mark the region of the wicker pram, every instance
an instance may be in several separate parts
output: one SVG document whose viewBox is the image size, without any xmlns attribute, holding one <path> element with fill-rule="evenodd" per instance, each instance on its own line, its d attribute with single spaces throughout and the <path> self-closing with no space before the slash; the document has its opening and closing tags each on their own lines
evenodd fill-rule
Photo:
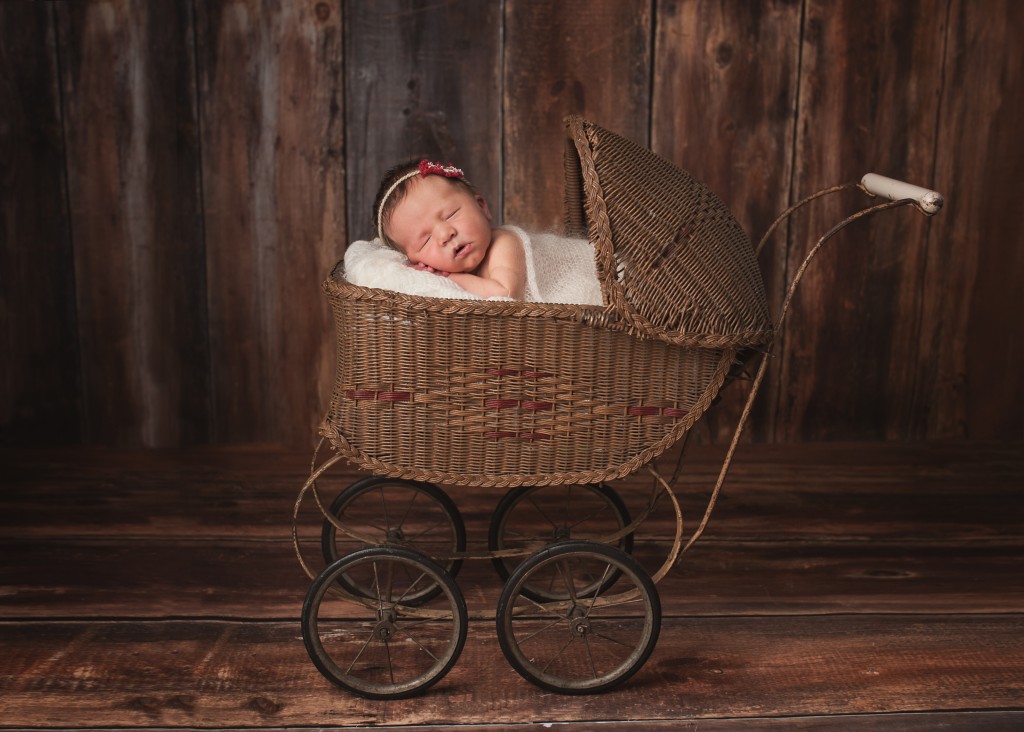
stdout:
<svg viewBox="0 0 1024 732">
<path fill-rule="evenodd" d="M 571 118 L 565 161 L 565 208 L 568 233 L 586 233 L 593 244 L 606 307 L 438 300 L 352 286 L 337 268 L 325 285 L 336 323 L 339 369 L 323 433 L 350 461 L 377 474 L 449 484 L 503 486 L 597 482 L 626 476 L 666 450 L 700 418 L 718 392 L 738 350 L 768 345 L 773 333 L 760 273 L 748 238 L 722 202 L 703 185 L 649 151 L 579 118 Z"/>
<path fill-rule="evenodd" d="M 303 608 L 303 638 L 314 664 L 330 680 L 365 697 L 396 698 L 419 692 L 444 677 L 461 652 L 470 613 L 453 578 L 464 559 L 490 558 L 506 582 L 500 599 L 494 617 L 504 655 L 520 674 L 542 687 L 565 693 L 594 693 L 620 684 L 642 666 L 654 647 L 661 623 L 656 584 L 703 532 L 766 368 L 763 358 L 703 519 L 684 546 L 681 513 L 670 484 L 649 463 L 686 435 L 711 404 L 742 355 L 768 351 L 775 335 L 754 247 L 725 205 L 705 186 L 655 154 L 576 116 L 567 120 L 565 167 L 565 218 L 567 234 L 585 234 L 593 244 L 604 306 L 585 306 L 424 298 L 351 285 L 339 263 L 324 284 L 337 328 L 337 368 L 334 389 L 321 431 L 335 455 L 314 466 L 295 506 L 296 528 L 302 499 L 311 490 L 324 516 L 322 546 L 327 568 L 318 574 L 306 563 L 293 528 L 297 558 L 313 582 Z M 892 199 L 846 218 L 817 243 L 792 281 L 778 319 L 780 325 L 803 271 L 826 238 L 866 213 L 913 203 L 929 214 L 938 209 L 937 194 L 893 181 L 865 177 L 862 184 L 844 184 L 811 196 L 781 215 L 765 237 L 791 212 L 824 193 L 857 186 Z M 650 575 L 629 555 L 633 533 L 661 497 L 667 497 L 677 519 L 674 540 L 661 567 Z M 439 486 L 501 487 L 485 553 L 466 551 L 465 528 L 456 506 Z M 557 503 L 588 502 L 612 517 L 600 528 L 587 529 L 591 504 L 557 526 L 532 533 L 515 523 L 530 506 L 543 515 L 539 487 L 567 486 Z M 605 482 L 628 475 L 646 466 L 656 480 L 648 508 L 633 518 Z M 346 488 L 329 507 L 322 502 L 315 483 L 340 458 L 376 475 Z M 550 631 L 562 634 L 538 649 L 529 646 Z M 598 640 L 633 629 L 600 652 Z M 603 613 L 615 631 L 598 632 L 595 624 Z M 364 548 L 341 550 L 346 540 Z"/>
</svg>

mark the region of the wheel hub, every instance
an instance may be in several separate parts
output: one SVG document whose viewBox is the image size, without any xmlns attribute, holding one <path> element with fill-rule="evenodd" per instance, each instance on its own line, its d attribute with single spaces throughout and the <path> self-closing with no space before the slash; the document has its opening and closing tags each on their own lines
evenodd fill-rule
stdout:
<svg viewBox="0 0 1024 732">
<path fill-rule="evenodd" d="M 568 615 L 570 635 L 573 637 L 582 638 L 589 634 L 590 630 L 590 620 L 585 615 L 583 609 L 578 606 L 574 606 Z"/>
<path fill-rule="evenodd" d="M 378 620 L 373 629 L 372 633 L 375 638 L 381 641 L 386 641 L 394 634 L 396 615 L 392 608 L 381 609 L 377 611 Z"/>
</svg>

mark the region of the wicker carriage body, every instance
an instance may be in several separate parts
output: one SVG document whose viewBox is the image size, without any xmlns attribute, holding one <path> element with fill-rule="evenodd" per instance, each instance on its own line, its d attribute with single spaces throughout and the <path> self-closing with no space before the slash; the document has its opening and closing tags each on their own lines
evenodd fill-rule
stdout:
<svg viewBox="0 0 1024 732">
<path fill-rule="evenodd" d="M 593 244 L 605 303 L 604 307 L 450 300 L 419 297 L 351 285 L 339 265 L 324 284 L 338 333 L 336 382 L 322 432 L 350 462 L 378 474 L 453 485 L 511 486 L 598 482 L 628 475 L 667 449 L 691 428 L 715 398 L 738 351 L 768 344 L 773 333 L 762 282 L 750 242 L 724 205 L 700 183 L 654 154 L 579 118 L 569 118 L 566 163 L 566 223 L 569 233 L 585 233 Z"/>
</svg>

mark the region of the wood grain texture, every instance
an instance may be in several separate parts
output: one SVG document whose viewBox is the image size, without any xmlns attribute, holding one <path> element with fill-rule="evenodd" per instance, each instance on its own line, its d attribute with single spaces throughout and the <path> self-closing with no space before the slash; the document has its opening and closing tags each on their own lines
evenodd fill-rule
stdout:
<svg viewBox="0 0 1024 732">
<path fill-rule="evenodd" d="M 781 346 L 775 435 L 780 440 L 913 437 L 904 404 L 920 375 L 917 349 L 927 232 L 942 221 L 929 221 L 909 210 L 900 210 L 845 231 L 816 260 L 801 284 Z M 833 184 L 859 179 L 866 172 L 877 172 L 931 187 L 934 176 L 935 132 L 946 29 L 943 7 L 929 2 L 844 4 L 808 2 L 805 13 L 793 194 L 795 200 Z M 816 238 L 866 200 L 861 194 L 826 200 L 792 225 L 786 278 L 790 279 Z"/>
<path fill-rule="evenodd" d="M 1021 445 L 956 443 L 745 445 L 715 528 L 658 586 L 663 612 L 662 634 L 652 657 L 626 686 L 609 694 L 574 698 L 542 693 L 518 677 L 502 658 L 492 622 L 471 621 L 466 648 L 451 674 L 425 696 L 398 702 L 371 702 L 345 694 L 320 677 L 304 652 L 297 616 L 307 585 L 286 538 L 293 494 L 308 456 L 260 447 L 150 451 L 84 449 L 1 450 L 5 483 L 0 495 L 0 641 L 0 706 L 7 726 L 51 728 L 279 728 L 303 726 L 515 726 L 524 720 L 614 729 L 822 729 L 1014 729 L 1020 720 L 1024 639 L 1020 632 L 1024 585 L 1020 572 L 1024 455 Z M 488 562 L 470 562 L 458 578 L 472 611 L 493 609 L 500 584 Z M 496 492 L 476 489 L 455 495 L 474 542 L 492 512 Z M 716 445 L 693 450 L 689 478 L 710 479 L 723 450 Z M 655 547 L 642 538 L 635 556 L 647 563 Z M 630 501 L 647 486 L 635 479 L 622 490 Z"/>
<path fill-rule="evenodd" d="M 0 6 L 0 349 L 4 363 L 0 380 L 0 442 L 7 444 L 75 443 L 81 439 L 80 389 L 74 275 L 68 216 L 56 36 L 52 10 L 47 4 L 9 3 Z"/>
<path fill-rule="evenodd" d="M 704 539 L 692 551 L 701 553 L 704 541 L 836 541 L 889 543 L 910 537 L 919 542 L 1006 545 L 1019 542 L 1024 513 L 1020 487 L 1024 473 L 1024 451 L 1019 444 L 943 443 L 823 443 L 811 445 L 743 445 L 738 453 Z M 0 499 L 0 536 L 22 540 L 119 537 L 199 540 L 211 536 L 241 540 L 287 540 L 296 495 L 309 473 L 309 454 L 254 447 L 192 449 L 167 451 L 102 450 L 78 447 L 58 450 L 1 450 L 0 463 L 6 465 Z M 691 450 L 678 491 L 688 528 L 701 514 L 723 458 L 721 446 L 698 446 Z M 472 541 L 481 541 L 502 491 L 482 488 L 448 488 L 462 513 Z M 649 499 L 650 480 L 637 475 L 614 485 L 634 515 Z M 339 465 L 317 482 L 327 501 L 363 475 Z M 318 537 L 322 517 L 309 499 L 299 516 L 304 536 Z M 643 536 L 664 536 L 674 520 L 667 508 L 652 515 Z"/>
<path fill-rule="evenodd" d="M 328 309 L 319 286 L 344 249 L 344 205 L 342 24 L 340 3 L 312 2 L 291 3 L 225 0 L 197 5 L 198 68 L 202 123 L 204 222 L 207 249 L 210 356 L 215 441 L 261 441 L 310 446 L 332 385 L 334 355 Z"/>
<path fill-rule="evenodd" d="M 70 215 L 73 239 L 86 440 L 107 443 L 159 446 L 209 440 L 206 320 L 203 250 L 198 215 L 198 144 L 190 6 L 130 2 L 55 5 L 60 36 Z"/>
<path fill-rule="evenodd" d="M 501 141 L 500 51 L 501 25 L 500 3 L 460 0 L 428 4 L 412 0 L 392 0 L 374 3 L 351 1 L 346 4 L 346 94 L 350 113 L 346 130 L 349 228 L 352 240 L 376 237 L 372 206 L 383 172 L 397 164 L 413 158 L 439 159 L 459 165 L 496 215 L 501 211 L 500 145 Z"/>
<path fill-rule="evenodd" d="M 563 183 L 564 116 L 575 113 L 645 146 L 649 137 L 652 11 L 649 0 L 618 2 L 611 0 L 539 3 L 528 0 L 509 0 L 505 4 L 504 79 L 504 129 L 503 142 L 505 198 L 504 219 L 529 229 L 563 230 Z"/>
<path fill-rule="evenodd" d="M 731 732 L 735 730 L 835 730 L 840 732 L 870 730 L 900 729 L 910 732 L 933 732 L 936 728 L 952 732 L 985 730 L 989 732 L 1016 732 L 1024 720 L 1024 712 L 1010 711 L 964 711 L 956 712 L 922 713 L 918 712 L 845 715 L 831 717 L 818 715 L 773 717 L 757 716 L 718 719 L 622 720 L 600 722 L 601 732 L 659 732 L 667 730 L 674 732 Z M 464 732 L 521 732 L 535 730 L 538 724 L 552 724 L 539 721 L 448 725 L 447 728 Z M 437 724 L 386 724 L 369 726 L 344 726 L 346 732 L 378 732 L 382 730 L 400 730 L 404 732 L 437 732 Z M 559 722 L 557 728 L 561 732 L 591 732 L 596 724 L 592 721 L 580 722 Z M 115 730 L 110 728 L 93 728 L 100 732 L 137 732 L 151 727 L 119 727 Z M 286 732 L 294 727 L 259 726 L 265 732 Z M 225 728 L 222 732 L 251 732 L 252 727 Z M 202 728 L 175 727 L 190 732 L 201 732 Z M 59 732 L 57 728 L 47 728 Z"/>
<path fill-rule="evenodd" d="M 1024 351 L 1024 322 L 1021 318 L 1020 289 L 1024 279 L 1024 256 L 1020 244 L 1024 235 L 1024 211 L 1015 184 L 1024 165 L 1024 149 L 1019 140 L 1024 119 L 1024 102 L 1020 94 L 1024 53 L 1016 40 L 1024 31 L 1024 7 L 1015 2 L 992 2 L 983 6 L 957 1 L 951 3 L 943 93 L 936 151 L 936 183 L 949 194 L 942 227 L 933 227 L 928 233 L 927 269 L 921 297 L 920 367 L 927 378 L 914 394 L 915 432 L 932 436 L 979 438 L 995 434 L 1024 435 L 1024 412 L 1019 378 Z"/>
<path fill-rule="evenodd" d="M 663 617 L 721 616 L 874 615 L 1024 613 L 1024 580 L 1019 569 L 1024 550 L 1020 543 L 991 543 L 878 540 L 868 543 L 810 535 L 802 541 L 781 541 L 773 538 L 754 541 L 709 541 L 701 544 L 658 584 Z M 165 537 L 158 526 L 151 537 L 133 537 L 131 541 L 109 537 L 0 540 L 5 563 L 0 567 L 0 586 L 5 588 L 0 613 L 5 618 L 60 619 L 201 617 L 206 616 L 258 619 L 296 618 L 310 584 L 287 540 L 268 540 Z M 488 560 L 466 561 L 456 579 L 471 612 L 493 616 L 503 583 Z M 669 544 L 639 540 L 632 555 L 653 572 L 664 557 Z M 317 530 L 304 545 L 305 558 L 318 573 L 324 567 Z M 470 548 L 485 549 L 487 544 L 473 541 Z"/>
<path fill-rule="evenodd" d="M 465 648 L 453 671 L 424 697 L 392 702 L 365 701 L 334 688 L 312 667 L 299 639 L 299 621 L 246 623 L 229 621 L 71 622 L 0 623 L 5 645 L 4 709 L 6 725 L 31 727 L 90 726 L 105 724 L 154 727 L 188 726 L 216 720 L 222 726 L 458 724 L 514 721 L 526 713 L 532 720 L 579 722 L 613 719 L 698 719 L 718 717 L 791 716 L 1016 709 L 1024 687 L 1019 669 L 1024 661 L 1024 639 L 1015 623 L 1004 617 L 920 616 L 840 617 L 752 618 L 693 618 L 665 620 L 655 654 L 625 687 L 603 695 L 571 697 L 539 693 L 503 661 L 491 623 L 471 623 Z"/>
<path fill-rule="evenodd" d="M 804 0 L 691 0 L 443 2 L 327 0 L 219 0 L 156 5 L 138 0 L 97 0 L 87 3 L 6 3 L 0 39 L 0 436 L 5 445 L 52 442 L 169 446 L 250 441 L 308 446 L 328 398 L 334 371 L 333 329 L 318 286 L 349 240 L 370 234 L 368 207 L 382 169 L 405 156 L 451 157 L 466 165 L 497 217 L 538 229 L 561 227 L 563 116 L 573 111 L 673 158 L 720 192 L 754 236 L 785 204 L 833 182 L 858 178 L 869 169 L 933 186 L 947 194 L 947 207 L 932 220 L 905 209 L 850 227 L 829 244 L 806 278 L 754 412 L 747 440 L 781 442 L 850 439 L 1020 439 L 1024 432 L 1024 389 L 1018 375 L 1024 340 L 1016 293 L 1024 274 L 1016 174 L 1021 166 L 1021 10 L 1015 2 Z M 773 303 L 818 234 L 866 200 L 858 194 L 823 202 L 800 214 L 763 263 Z M 733 385 L 696 429 L 695 440 L 721 443 L 734 427 L 744 388 Z"/>
<path fill-rule="evenodd" d="M 1024 611 L 1024 580 L 1018 570 L 1022 550 L 1024 451 L 1017 445 L 938 444 L 909 445 L 744 446 L 705 537 L 659 585 L 665 616 L 920 613 L 980 614 Z M 160 452 L 68 450 L 3 452 L 6 485 L 0 496 L 0 589 L 0 615 L 10 618 L 218 616 L 271 619 L 294 616 L 308 585 L 289 544 L 292 503 L 303 478 L 303 456 L 288 452 L 241 449 Z M 448 489 L 465 520 L 470 549 L 484 549 L 489 520 L 501 493 L 490 489 Z M 470 561 L 458 577 L 472 610 L 490 612 L 501 586 L 488 561 Z M 663 559 L 673 524 L 670 510 L 658 510 L 638 530 L 635 557 L 652 570 Z M 305 557 L 315 567 L 321 567 L 319 540 L 322 519 L 308 501 L 298 523 Z M 712 447 L 696 449 L 684 483 L 707 485 L 722 451 Z M 647 481 L 632 479 L 615 485 L 634 516 L 648 499 Z M 318 482 L 327 500 L 359 477 L 346 470 L 328 473 Z M 703 508 L 703 497 L 684 490 L 679 491 L 689 526 Z"/>
<path fill-rule="evenodd" d="M 777 215 L 787 207 L 792 169 L 794 117 L 799 79 L 801 4 L 782 0 L 767 3 L 671 1 L 657 4 L 652 113 L 652 149 L 703 181 L 726 202 L 755 245 Z M 696 428 L 695 437 L 719 442 L 730 440 L 746 398 L 746 389 L 735 387 L 722 391 L 723 402 Z M 760 257 L 772 314 L 778 313 L 784 291 L 785 230 Z M 751 418 L 749 439 L 771 440 L 774 390 L 764 389 Z M 768 376 L 769 383 L 778 378 L 773 369 Z"/>
</svg>

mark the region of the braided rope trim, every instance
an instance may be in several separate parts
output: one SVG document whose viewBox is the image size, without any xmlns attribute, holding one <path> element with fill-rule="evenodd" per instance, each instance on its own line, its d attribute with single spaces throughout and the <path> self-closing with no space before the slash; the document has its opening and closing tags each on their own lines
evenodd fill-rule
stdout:
<svg viewBox="0 0 1024 732">
<path fill-rule="evenodd" d="M 322 288 L 330 300 L 371 302 L 390 307 L 404 307 L 426 312 L 453 315 L 477 315 L 489 317 L 546 318 L 572 322 L 587 326 L 624 332 L 639 339 L 658 340 L 672 345 L 720 349 L 762 346 L 771 342 L 775 330 L 753 330 L 724 335 L 712 333 L 669 333 L 658 327 L 637 327 L 637 320 L 624 320 L 619 312 L 610 306 L 575 305 L 510 301 L 460 300 L 409 295 L 388 290 L 358 286 L 343 280 L 339 262 L 333 274 L 324 281 Z"/>
</svg>

